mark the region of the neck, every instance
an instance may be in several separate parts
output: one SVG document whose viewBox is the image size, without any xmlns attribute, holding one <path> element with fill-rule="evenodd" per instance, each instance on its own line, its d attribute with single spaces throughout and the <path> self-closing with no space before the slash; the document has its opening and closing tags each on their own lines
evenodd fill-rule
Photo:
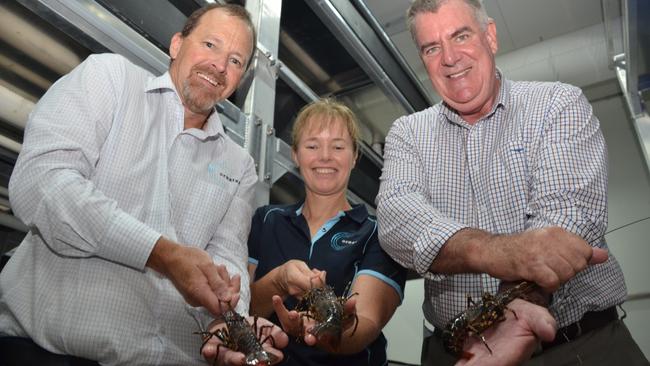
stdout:
<svg viewBox="0 0 650 366">
<path fill-rule="evenodd" d="M 340 211 L 345 211 L 351 209 L 351 206 L 345 196 L 345 191 L 340 194 L 329 196 L 323 196 L 308 192 L 307 192 L 304 205 L 302 210 L 303 214 L 308 221 L 316 221 L 329 219 L 335 215 Z"/>
<path fill-rule="evenodd" d="M 499 78 L 495 78 L 494 85 L 492 92 L 492 97 L 481 109 L 474 113 L 464 114 L 459 114 L 468 124 L 473 125 L 482 118 L 489 114 L 497 100 L 499 93 L 500 86 L 501 82 Z"/>
<path fill-rule="evenodd" d="M 211 112 L 205 113 L 207 114 L 197 113 L 193 112 L 186 107 L 185 106 L 184 121 L 184 129 L 188 129 L 193 128 L 202 129 L 206 122 Z"/>
</svg>

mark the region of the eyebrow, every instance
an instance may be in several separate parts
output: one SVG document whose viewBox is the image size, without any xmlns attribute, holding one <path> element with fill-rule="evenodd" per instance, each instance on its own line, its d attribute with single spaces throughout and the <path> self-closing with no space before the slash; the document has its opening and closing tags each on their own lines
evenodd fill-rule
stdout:
<svg viewBox="0 0 650 366">
<path fill-rule="evenodd" d="M 225 43 L 222 38 L 218 36 L 213 34 L 209 34 L 205 37 L 208 39 L 213 43 L 217 44 L 221 47 L 223 47 Z M 246 60 L 246 57 L 239 52 L 235 51 L 230 54 L 235 55 L 245 60 Z"/>
<path fill-rule="evenodd" d="M 460 28 L 453 32 L 449 38 L 454 38 L 465 32 L 472 32 L 472 29 L 468 26 L 464 26 Z M 435 41 L 434 41 L 423 44 L 420 48 L 420 53 L 424 52 L 425 49 L 431 46 L 439 44 L 439 42 Z"/>
</svg>

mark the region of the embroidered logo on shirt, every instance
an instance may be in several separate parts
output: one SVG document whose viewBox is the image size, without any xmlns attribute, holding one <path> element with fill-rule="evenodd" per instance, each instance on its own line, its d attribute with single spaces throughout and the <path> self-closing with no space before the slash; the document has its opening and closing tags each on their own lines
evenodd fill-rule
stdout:
<svg viewBox="0 0 650 366">
<path fill-rule="evenodd" d="M 336 251 L 340 251 L 355 245 L 358 241 L 354 237 L 354 233 L 346 232 L 342 232 L 334 235 L 331 239 L 330 246 Z"/>
<path fill-rule="evenodd" d="M 228 181 L 229 182 L 239 184 L 240 180 L 232 177 L 223 172 L 222 169 L 219 169 L 218 165 L 213 163 L 209 163 L 207 168 L 209 177 L 213 179 L 218 178 L 224 179 Z"/>
</svg>

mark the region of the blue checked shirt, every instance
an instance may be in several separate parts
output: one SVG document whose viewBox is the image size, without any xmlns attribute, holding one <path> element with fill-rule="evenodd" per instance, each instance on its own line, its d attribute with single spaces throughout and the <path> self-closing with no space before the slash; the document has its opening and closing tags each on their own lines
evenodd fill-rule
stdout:
<svg viewBox="0 0 650 366">
<path fill-rule="evenodd" d="M 158 78 L 117 55 L 93 55 L 50 88 L 33 111 L 27 124 L 23 148 L 12 176 L 9 188 L 12 209 L 30 227 L 30 231 L 0 275 L 0 335 L 29 337 L 49 351 L 84 357 L 108 365 L 207 365 L 200 353 L 201 337 L 192 333 L 211 320 L 188 306 L 170 281 L 145 266 L 153 245 L 161 235 L 178 242 L 206 250 L 218 264 L 225 264 L 230 274 L 241 274 L 241 297 L 238 310 L 247 313 L 250 296 L 247 269 L 247 238 L 252 212 L 253 187 L 257 181 L 252 158 L 226 135 L 217 114 L 213 113 L 202 130 L 183 128 L 183 107 L 168 72 Z"/>
<path fill-rule="evenodd" d="M 481 229 L 497 234 L 516 233 L 537 228 L 559 226 L 582 237 L 593 246 L 607 248 L 604 236 L 607 224 L 607 162 L 605 141 L 590 105 L 579 89 L 562 83 L 516 82 L 503 79 L 497 101 L 491 112 L 474 125 L 469 125 L 443 103 L 397 120 L 392 127 L 386 140 L 383 172 L 379 193 L 377 197 L 380 241 L 383 248 L 402 265 L 416 271 L 425 278 L 425 299 L 423 307 L 426 320 L 437 327 L 441 327 L 467 307 L 467 294 L 476 300 L 485 292 L 496 292 L 500 281 L 485 274 L 462 274 L 446 276 L 429 272 L 431 264 L 446 241 L 460 229 L 468 227 Z M 612 253 L 606 263 L 588 267 L 554 293 L 551 310 L 561 327 L 579 320 L 585 312 L 601 310 L 624 301 L 626 290 L 622 271 Z"/>
</svg>

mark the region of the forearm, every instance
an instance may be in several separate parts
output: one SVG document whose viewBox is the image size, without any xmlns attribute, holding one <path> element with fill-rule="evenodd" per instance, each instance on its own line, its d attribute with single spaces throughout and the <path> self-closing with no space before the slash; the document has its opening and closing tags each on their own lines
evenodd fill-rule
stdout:
<svg viewBox="0 0 650 366">
<path fill-rule="evenodd" d="M 496 236 L 485 231 L 471 228 L 466 228 L 457 232 L 445 243 L 432 263 L 430 269 L 431 273 L 446 274 L 471 273 L 480 273 L 487 272 L 489 254 L 486 248 L 490 248 L 489 242 L 497 240 Z M 493 245 L 490 249 L 494 249 Z"/>
<path fill-rule="evenodd" d="M 354 325 L 351 326 L 344 331 L 341 338 L 340 348 L 331 350 L 333 354 L 352 354 L 360 352 L 365 349 L 378 337 L 381 332 L 382 327 L 375 321 L 361 314 L 358 314 L 358 322 L 356 330 L 354 330 Z"/>
<path fill-rule="evenodd" d="M 281 296 L 284 301 L 288 295 L 279 285 L 279 279 L 281 268 L 281 266 L 275 268 L 258 280 L 255 280 L 251 285 L 251 291 L 250 314 L 262 317 L 268 318 L 274 311 L 272 302 L 272 298 L 275 294 Z"/>
</svg>

